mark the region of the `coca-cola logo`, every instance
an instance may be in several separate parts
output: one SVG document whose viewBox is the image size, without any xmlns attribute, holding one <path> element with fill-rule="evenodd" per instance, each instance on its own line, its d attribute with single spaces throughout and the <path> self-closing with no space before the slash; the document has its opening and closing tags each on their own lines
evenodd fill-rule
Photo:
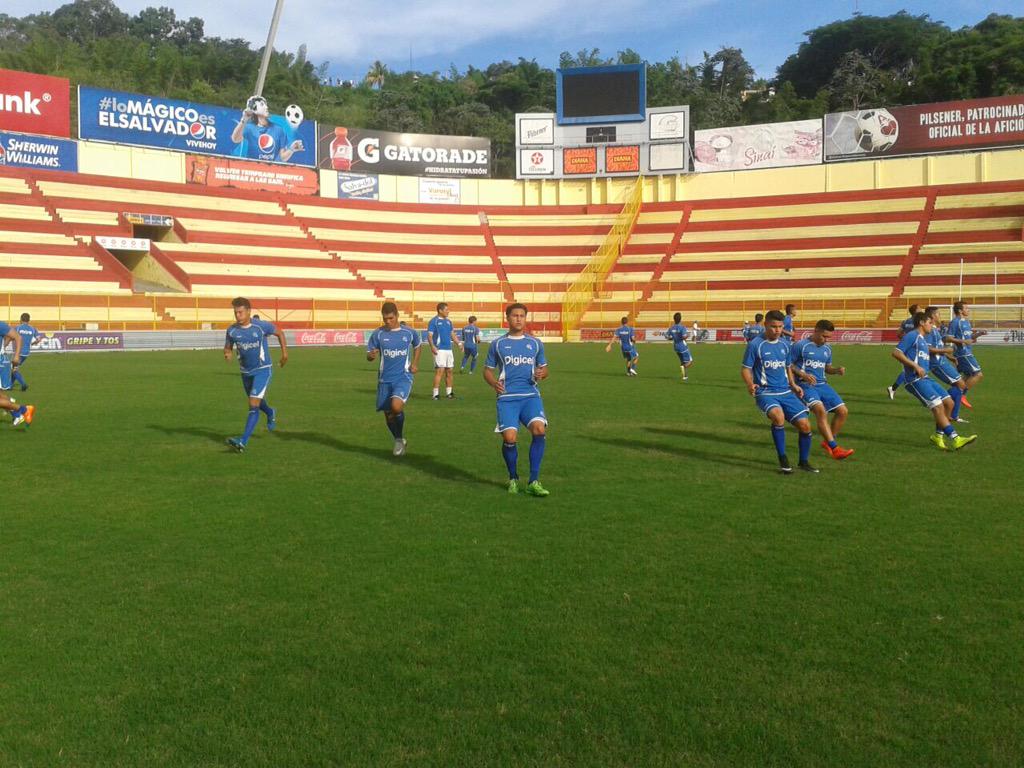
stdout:
<svg viewBox="0 0 1024 768">
<path fill-rule="evenodd" d="M 881 341 L 881 337 L 880 332 L 866 329 L 842 331 L 838 333 L 838 341 L 845 343 L 871 343 Z"/>
<path fill-rule="evenodd" d="M 328 330 L 307 330 L 295 332 L 295 344 L 302 346 L 334 346 L 362 344 L 364 339 L 362 331 Z"/>
<path fill-rule="evenodd" d="M 327 343 L 327 336 L 326 332 L 303 332 L 299 334 L 298 343 L 304 345 L 322 345 Z"/>
</svg>

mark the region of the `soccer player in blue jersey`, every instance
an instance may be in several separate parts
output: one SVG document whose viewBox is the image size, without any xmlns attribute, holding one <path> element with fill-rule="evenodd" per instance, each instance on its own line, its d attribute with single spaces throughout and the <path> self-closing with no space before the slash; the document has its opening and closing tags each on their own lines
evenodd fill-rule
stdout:
<svg viewBox="0 0 1024 768">
<path fill-rule="evenodd" d="M 960 418 L 960 409 L 962 404 L 965 385 L 963 378 L 950 360 L 953 356 L 953 350 L 946 346 L 940 328 L 940 309 L 936 306 L 928 306 L 925 311 L 932 321 L 932 328 L 925 338 L 928 345 L 930 357 L 930 373 L 941 383 L 948 387 L 947 392 L 951 397 L 953 405 L 950 415 L 951 421 L 955 423 L 968 423 L 966 419 Z"/>
<path fill-rule="evenodd" d="M 273 365 L 269 350 L 269 336 L 276 336 L 281 349 L 280 364 L 283 368 L 289 358 L 284 332 L 266 320 L 253 319 L 250 300 L 240 297 L 231 301 L 236 322 L 227 329 L 223 348 L 225 360 L 231 361 L 233 347 L 237 349 L 242 381 L 248 399 L 249 409 L 244 431 L 240 437 L 228 438 L 226 443 L 239 453 L 244 452 L 250 438 L 258 423 L 260 411 L 266 415 L 268 431 L 276 429 L 276 411 L 267 404 L 266 395 L 272 377 Z"/>
<path fill-rule="evenodd" d="M 986 331 L 973 329 L 969 318 L 971 309 L 962 301 L 958 301 L 953 304 L 954 317 L 947 330 L 947 334 L 943 340 L 954 345 L 954 356 L 956 361 L 957 369 L 963 377 L 965 387 L 963 391 L 962 402 L 967 408 L 971 407 L 966 398 L 966 393 L 977 386 L 983 378 L 982 369 L 972 351 L 972 344 L 982 335 L 986 335 Z"/>
<path fill-rule="evenodd" d="M 462 330 L 463 354 L 460 367 L 460 372 L 464 372 L 468 360 L 470 363 L 470 376 L 474 373 L 478 355 L 478 345 L 480 334 L 480 330 L 476 325 L 477 316 L 469 316 L 468 323 Z"/>
<path fill-rule="evenodd" d="M 544 348 L 540 340 L 524 333 L 528 311 L 524 304 L 514 303 L 506 307 L 505 313 L 509 329 L 508 333 L 492 343 L 489 348 L 484 371 L 484 379 L 497 393 L 497 425 L 495 429 L 503 437 L 502 454 L 509 474 L 508 491 L 512 495 L 519 492 L 517 439 L 519 424 L 524 425 L 532 435 L 529 456 L 530 474 L 525 493 L 538 497 L 548 496 L 549 492 L 540 484 L 539 475 L 545 449 L 547 421 L 537 382 L 547 378 L 548 371 Z"/>
<path fill-rule="evenodd" d="M 620 344 L 623 358 L 626 362 L 626 376 L 637 376 L 636 364 L 639 356 L 636 344 L 635 331 L 628 323 L 628 317 L 624 316 L 621 320 L 621 325 L 613 332 L 612 337 L 606 347 L 606 352 L 610 352 L 612 346 L 617 340 Z"/>
<path fill-rule="evenodd" d="M 917 304 L 913 304 L 908 307 L 909 317 L 901 322 L 897 330 L 898 338 L 900 341 L 906 334 L 915 330 L 915 324 L 914 317 L 920 308 Z M 906 382 L 904 369 L 901 369 L 893 384 L 886 388 L 890 400 L 894 399 L 896 391 Z"/>
<path fill-rule="evenodd" d="M 462 346 L 454 330 L 453 322 L 448 319 L 449 312 L 447 303 L 437 303 L 436 310 L 437 314 L 428 322 L 427 336 L 434 359 L 435 371 L 432 394 L 432 400 L 439 400 L 439 385 L 443 375 L 446 380 L 446 399 L 454 399 L 453 384 L 454 355 L 453 346 Z"/>
<path fill-rule="evenodd" d="M 398 309 L 394 302 L 385 302 L 381 308 L 383 325 L 372 333 L 367 344 L 367 360 L 373 361 L 380 357 L 376 410 L 384 412 L 388 429 L 394 438 L 393 456 L 405 455 L 408 441 L 404 438 L 405 405 L 411 393 L 414 373 L 417 373 L 422 341 L 418 332 L 399 322 Z"/>
<path fill-rule="evenodd" d="M 792 347 L 790 361 L 794 376 L 802 381 L 803 395 L 801 399 L 815 416 L 819 431 L 824 438 L 822 446 L 831 457 L 837 460 L 845 459 L 855 452 L 851 449 L 842 448 L 837 442 L 837 437 L 848 416 L 848 410 L 841 397 L 826 380 L 826 375 L 845 375 L 846 368 L 833 366 L 832 349 L 828 342 L 835 329 L 831 321 L 823 319 L 817 322 L 811 336 L 795 343 Z"/>
<path fill-rule="evenodd" d="M 22 361 L 22 351 L 23 340 L 21 335 L 13 328 L 5 322 L 0 321 L 0 371 L 0 409 L 10 413 L 15 427 L 24 423 L 26 427 L 32 423 L 34 417 L 35 409 L 34 405 L 20 405 L 5 392 L 12 386 L 11 374 L 16 371 Z M 7 358 L 5 350 L 9 342 L 13 350 Z"/>
<path fill-rule="evenodd" d="M 891 355 L 904 365 L 907 390 L 932 412 L 935 422 L 935 433 L 930 436 L 931 442 L 941 450 L 959 449 L 977 439 L 977 435 L 959 436 L 949 419 L 953 405 L 952 398 L 934 381 L 928 377 L 931 357 L 927 337 L 933 328 L 933 320 L 924 312 L 919 312 L 914 315 L 915 329 L 903 337 Z"/>
<path fill-rule="evenodd" d="M 770 421 L 772 438 L 777 452 L 780 470 L 784 474 L 792 474 L 792 467 L 786 454 L 784 422 L 790 421 L 799 433 L 799 469 L 811 473 L 819 473 L 809 462 L 812 437 L 807 408 L 801 400 L 803 389 L 795 383 L 790 365 L 790 343 L 782 337 L 784 314 L 776 309 L 767 312 L 764 335 L 750 341 L 747 345 L 741 368 L 741 375 L 749 394 L 754 398 L 758 407 Z"/>
<path fill-rule="evenodd" d="M 785 315 L 783 320 L 782 337 L 792 343 L 795 339 L 794 320 L 797 314 L 796 308 L 794 304 L 787 304 L 785 307 Z"/>
<path fill-rule="evenodd" d="M 673 315 L 673 323 L 667 330 L 665 334 L 666 338 L 673 343 L 673 349 L 677 355 L 680 363 L 681 373 L 683 382 L 688 381 L 687 370 L 693 363 L 692 355 L 686 342 L 689 332 L 682 323 L 682 314 L 678 312 Z"/>
<path fill-rule="evenodd" d="M 32 346 L 42 335 L 37 329 L 30 325 L 30 316 L 27 312 L 20 315 L 21 323 L 14 329 L 22 337 L 21 358 L 21 363 L 18 368 L 13 370 L 13 381 L 19 384 L 22 392 L 27 391 L 28 386 L 22 372 L 25 363 L 30 355 Z"/>
<path fill-rule="evenodd" d="M 764 327 L 763 322 L 764 318 L 764 314 L 760 313 L 756 313 L 754 317 L 754 323 L 747 326 L 744 330 L 744 340 L 748 342 L 764 334 Z"/>
</svg>

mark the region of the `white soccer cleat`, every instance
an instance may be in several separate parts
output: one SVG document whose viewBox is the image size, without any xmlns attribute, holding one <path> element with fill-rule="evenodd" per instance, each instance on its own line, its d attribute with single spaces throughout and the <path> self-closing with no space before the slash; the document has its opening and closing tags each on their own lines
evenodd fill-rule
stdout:
<svg viewBox="0 0 1024 768">
<path fill-rule="evenodd" d="M 894 400 L 895 392 L 895 391 L 892 386 L 888 386 L 887 389 L 887 393 L 890 400 Z"/>
<path fill-rule="evenodd" d="M 969 420 L 962 418 L 958 418 L 954 421 L 957 423 L 966 424 L 970 423 Z"/>
<path fill-rule="evenodd" d="M 407 440 L 403 438 L 397 438 L 394 443 L 393 452 L 393 456 L 403 456 L 406 452 Z"/>
</svg>

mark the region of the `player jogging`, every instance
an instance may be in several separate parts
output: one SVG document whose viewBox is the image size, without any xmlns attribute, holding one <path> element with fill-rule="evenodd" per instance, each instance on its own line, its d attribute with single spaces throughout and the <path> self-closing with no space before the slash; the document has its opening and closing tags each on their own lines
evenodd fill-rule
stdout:
<svg viewBox="0 0 1024 768">
<path fill-rule="evenodd" d="M 380 357 L 376 410 L 384 412 L 388 429 L 394 438 L 393 456 L 405 455 L 408 441 L 404 438 L 405 405 L 411 393 L 414 375 L 418 370 L 418 364 L 421 351 L 421 338 L 417 331 L 399 322 L 397 305 L 392 302 L 385 302 L 381 308 L 383 325 L 372 333 L 367 344 L 367 360 L 373 361 Z M 410 349 L 412 349 L 412 359 L 410 363 Z"/>
<path fill-rule="evenodd" d="M 617 341 L 621 344 L 622 355 L 626 362 L 626 376 L 637 376 L 636 364 L 639 356 L 638 350 L 636 346 L 635 331 L 628 323 L 628 317 L 624 316 L 621 320 L 621 326 L 614 331 L 611 339 L 606 346 L 606 352 L 610 352 L 612 345 Z"/>
<path fill-rule="evenodd" d="M 34 405 L 20 405 L 5 392 L 11 388 L 11 374 L 16 372 L 22 361 L 22 350 L 23 340 L 21 335 L 13 328 L 5 322 L 0 321 L 0 409 L 6 411 L 11 414 L 14 428 L 23 423 L 27 426 L 32 423 L 34 417 L 35 409 Z M 4 350 L 9 342 L 13 348 L 9 359 Z"/>
<path fill-rule="evenodd" d="M 666 338 L 673 343 L 673 349 L 677 355 L 680 363 L 681 373 L 683 382 L 688 381 L 687 370 L 693 363 L 692 355 L 688 347 L 686 340 L 689 334 L 686 328 L 682 323 L 682 314 L 678 312 L 673 315 L 673 323 L 668 329 L 665 334 Z"/>
<path fill-rule="evenodd" d="M 436 305 L 436 315 L 428 322 L 427 336 L 434 359 L 435 371 L 433 383 L 432 400 L 439 400 L 439 386 L 442 376 L 446 379 L 446 399 L 454 399 L 453 386 L 453 377 L 454 359 L 453 346 L 462 346 L 455 333 L 452 321 L 448 319 L 449 310 L 447 304 L 443 302 Z"/>
<path fill-rule="evenodd" d="M 764 319 L 764 314 L 758 312 L 754 317 L 754 323 L 746 326 L 744 330 L 744 340 L 748 343 L 759 336 L 763 335 L 764 329 L 763 321 Z"/>
<path fill-rule="evenodd" d="M 30 316 L 27 312 L 20 315 L 21 323 L 14 329 L 22 337 L 21 356 L 21 363 L 17 368 L 13 370 L 13 381 L 19 384 L 22 392 L 27 391 L 28 385 L 23 376 L 22 370 L 31 352 L 32 345 L 43 335 L 35 328 L 29 324 L 30 320 Z"/>
<path fill-rule="evenodd" d="M 915 327 L 914 317 L 918 311 L 919 307 L 917 304 L 913 304 L 908 307 L 909 317 L 901 322 L 897 330 L 899 341 L 908 333 L 914 331 Z M 906 382 L 904 369 L 901 369 L 893 384 L 886 388 L 890 400 L 894 399 L 896 391 Z"/>
<path fill-rule="evenodd" d="M 231 361 L 233 347 L 237 350 L 242 381 L 248 399 L 249 409 L 244 431 L 240 437 L 228 438 L 225 442 L 236 451 L 242 453 L 258 423 L 260 411 L 266 415 L 268 430 L 273 431 L 276 427 L 276 411 L 267 404 L 266 395 L 272 377 L 273 365 L 269 350 L 269 336 L 276 336 L 281 349 L 280 366 L 284 367 L 288 359 L 285 334 L 268 321 L 253 318 L 251 304 L 247 298 L 239 297 L 231 301 L 236 322 L 227 329 L 223 348 L 225 360 Z"/>
<path fill-rule="evenodd" d="M 977 386 L 983 378 L 982 369 L 972 351 L 972 345 L 981 335 L 985 335 L 988 331 L 980 330 L 974 330 L 969 319 L 971 309 L 962 301 L 958 301 L 953 304 L 954 318 L 950 323 L 946 335 L 943 340 L 954 345 L 954 355 L 958 370 L 963 377 L 965 387 L 963 391 L 962 402 L 968 408 L 972 407 L 966 398 L 966 393 Z"/>
<path fill-rule="evenodd" d="M 787 304 L 785 307 L 785 314 L 783 322 L 782 334 L 783 338 L 791 342 L 795 341 L 794 320 L 797 314 L 796 308 L 794 304 Z"/>
<path fill-rule="evenodd" d="M 464 372 L 468 360 L 470 363 L 470 374 L 474 373 L 478 355 L 478 343 L 480 335 L 480 330 L 476 325 L 477 316 L 470 316 L 468 319 L 468 324 L 462 328 L 463 354 L 460 366 L 460 372 Z"/>
<path fill-rule="evenodd" d="M 834 324 L 825 318 L 817 322 L 811 336 L 795 343 L 792 347 L 790 362 L 794 376 L 802 381 L 803 395 L 801 399 L 815 416 L 819 432 L 824 438 L 822 446 L 831 457 L 837 460 L 845 459 L 855 452 L 851 449 L 842 448 L 837 442 L 837 437 L 848 416 L 848 410 L 840 396 L 826 380 L 826 375 L 845 375 L 845 367 L 832 366 L 832 349 L 828 342 L 834 330 Z M 833 419 L 830 424 L 829 414 Z"/>
<path fill-rule="evenodd" d="M 742 362 L 741 375 L 749 394 L 754 398 L 758 407 L 771 423 L 771 434 L 777 453 L 781 474 L 792 474 L 792 467 L 786 454 L 785 421 L 789 420 L 799 432 L 799 469 L 814 474 L 820 472 L 809 463 L 809 458 L 812 436 L 810 424 L 807 417 L 808 409 L 800 399 L 803 389 L 795 383 L 790 365 L 790 344 L 782 335 L 784 316 L 778 309 L 767 312 L 764 335 L 749 342 Z"/>
<path fill-rule="evenodd" d="M 928 378 L 930 363 L 930 355 L 926 338 L 933 328 L 933 320 L 924 312 L 919 312 L 914 315 L 915 329 L 904 336 L 891 355 L 905 366 L 906 389 L 932 412 L 935 422 L 935 433 L 930 436 L 931 442 L 941 450 L 959 449 L 976 440 L 978 435 L 959 436 L 949 419 L 953 405 L 952 398 L 934 381 Z"/>
<path fill-rule="evenodd" d="M 539 475 L 545 449 L 547 421 L 537 382 L 547 378 L 548 370 L 543 346 L 539 339 L 524 333 L 528 309 L 524 304 L 515 303 L 507 306 L 505 312 L 509 332 L 490 345 L 483 374 L 485 381 L 497 392 L 497 425 L 495 429 L 503 438 L 502 453 L 509 475 L 507 490 L 511 494 L 519 493 L 518 470 L 518 428 L 521 423 L 530 431 L 532 438 L 529 453 L 530 476 L 525 492 L 531 496 L 546 497 L 550 493 L 540 484 Z"/>
<path fill-rule="evenodd" d="M 930 373 L 941 383 L 948 387 L 947 392 L 951 397 L 953 405 L 950 415 L 950 420 L 955 423 L 968 423 L 966 419 L 961 419 L 959 415 L 965 389 L 964 379 L 950 360 L 953 356 L 953 350 L 945 346 L 942 332 L 939 327 L 939 306 L 929 306 L 924 311 L 932 319 L 932 329 L 925 338 L 928 345 L 930 357 Z"/>
</svg>

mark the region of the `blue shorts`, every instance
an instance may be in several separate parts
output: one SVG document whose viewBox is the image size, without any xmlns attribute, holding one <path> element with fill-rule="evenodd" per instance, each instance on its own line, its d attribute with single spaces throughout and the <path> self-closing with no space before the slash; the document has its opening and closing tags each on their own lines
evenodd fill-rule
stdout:
<svg viewBox="0 0 1024 768">
<path fill-rule="evenodd" d="M 376 407 L 377 411 L 391 411 L 391 401 L 394 397 L 400 399 L 403 403 L 407 401 L 410 396 L 413 383 L 413 379 L 412 375 L 408 375 L 395 382 L 379 382 L 378 385 Z"/>
<path fill-rule="evenodd" d="M 519 423 L 528 427 L 533 421 L 540 420 L 547 426 L 548 422 L 543 409 L 543 404 L 540 396 L 530 396 L 521 398 L 497 400 L 497 423 L 495 431 L 499 433 L 509 429 L 514 429 L 518 431 Z"/>
<path fill-rule="evenodd" d="M 471 346 L 464 346 L 463 357 L 477 357 L 478 353 L 478 348 Z"/>
<path fill-rule="evenodd" d="M 250 398 L 255 398 L 264 399 L 272 377 L 272 368 L 268 367 L 269 368 L 259 369 L 250 374 L 242 374 L 243 387 Z"/>
<path fill-rule="evenodd" d="M 12 376 L 13 372 L 12 363 L 5 361 L 0 364 L 0 390 L 10 390 L 12 387 Z"/>
<path fill-rule="evenodd" d="M 845 405 L 841 398 L 831 385 L 823 383 L 813 385 L 801 385 L 804 393 L 803 401 L 809 408 L 817 403 L 821 403 L 824 407 L 827 413 Z"/>
<path fill-rule="evenodd" d="M 957 369 L 963 376 L 968 377 L 981 373 L 981 367 L 973 354 L 968 354 L 957 358 Z"/>
<path fill-rule="evenodd" d="M 689 349 L 679 350 L 675 350 L 675 351 L 680 362 L 680 364 L 688 364 L 692 362 L 692 357 L 691 353 Z"/>
<path fill-rule="evenodd" d="M 945 358 L 940 358 L 930 363 L 930 370 L 933 376 L 945 385 L 950 386 L 961 380 L 961 376 L 957 371 L 949 360 Z"/>
<path fill-rule="evenodd" d="M 630 349 L 623 349 L 622 354 L 623 358 L 627 360 L 633 360 L 638 358 L 638 352 L 635 347 Z"/>
<path fill-rule="evenodd" d="M 785 419 L 792 422 L 807 416 L 809 410 L 802 401 L 792 392 L 780 394 L 757 394 L 754 399 L 759 409 L 767 416 L 769 411 L 775 408 L 781 408 L 784 414 Z"/>
<path fill-rule="evenodd" d="M 950 395 L 935 381 L 927 378 L 923 378 L 906 384 L 905 388 L 927 408 L 932 409 L 941 404 L 944 399 L 951 399 Z"/>
</svg>

